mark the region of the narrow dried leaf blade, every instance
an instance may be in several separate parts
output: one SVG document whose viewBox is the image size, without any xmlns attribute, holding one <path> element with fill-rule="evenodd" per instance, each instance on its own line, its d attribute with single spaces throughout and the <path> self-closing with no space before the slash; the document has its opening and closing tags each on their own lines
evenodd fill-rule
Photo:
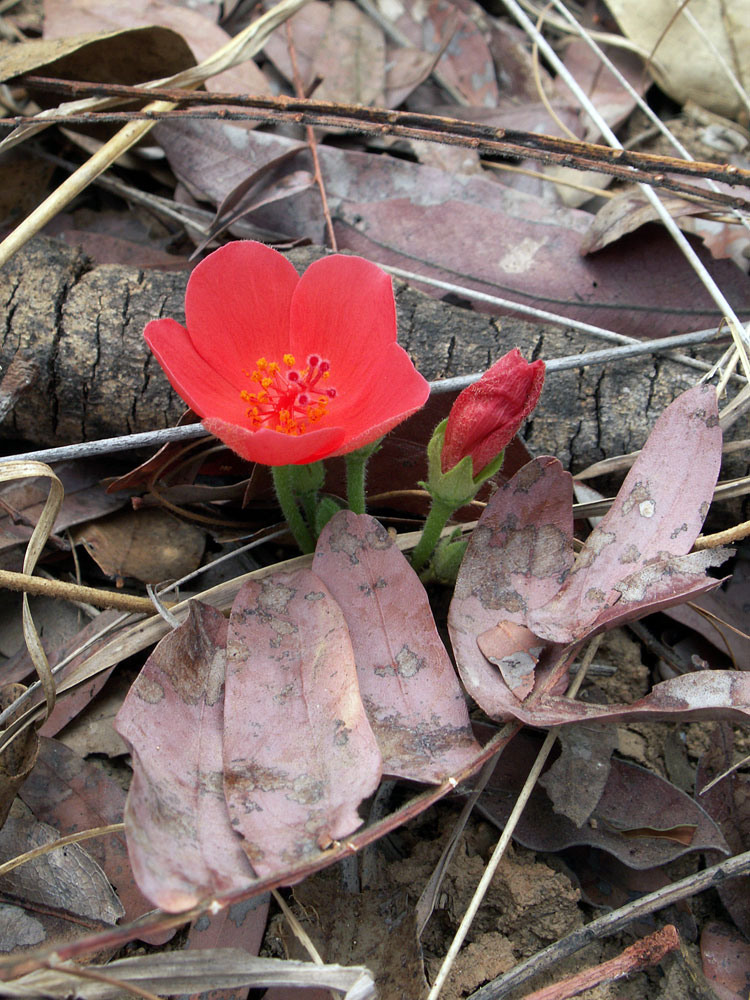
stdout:
<svg viewBox="0 0 750 1000">
<path fill-rule="evenodd" d="M 351 642 L 343 614 L 321 580 L 309 570 L 272 574 L 259 582 L 249 581 L 238 594 L 232 609 L 228 633 L 224 747 L 224 783 L 232 824 L 244 839 L 243 847 L 259 876 L 282 871 L 291 864 L 314 856 L 361 825 L 356 806 L 377 787 L 381 773 L 381 758 L 360 697 Z"/>
<path fill-rule="evenodd" d="M 472 733 L 463 693 L 434 621 L 425 590 L 417 576 L 382 525 L 371 516 L 342 511 L 331 520 L 319 538 L 312 570 L 324 581 L 342 609 L 348 625 L 357 666 L 360 692 L 383 757 L 385 773 L 418 781 L 438 782 L 470 762 L 478 749 Z"/>
<path fill-rule="evenodd" d="M 192 601 L 188 619 L 161 641 L 149 658 L 117 716 L 116 728 L 132 748 L 134 774 L 126 805 L 125 822 L 132 867 L 141 891 L 158 906 L 173 913 L 215 893 L 248 886 L 254 878 L 237 838 L 230 825 L 223 796 L 221 777 L 222 698 L 226 655 L 226 620 L 215 609 Z"/>
</svg>

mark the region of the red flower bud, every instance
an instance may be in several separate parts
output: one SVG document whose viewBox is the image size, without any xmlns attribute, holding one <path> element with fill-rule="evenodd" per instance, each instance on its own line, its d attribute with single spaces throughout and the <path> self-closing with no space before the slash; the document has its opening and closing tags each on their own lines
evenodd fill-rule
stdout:
<svg viewBox="0 0 750 1000">
<path fill-rule="evenodd" d="M 441 457 L 441 467 L 444 474 L 467 455 L 471 456 L 474 477 L 500 454 L 515 435 L 524 420 L 536 406 L 544 383 L 545 365 L 541 359 L 527 364 L 518 348 L 514 348 L 497 362 L 477 381 L 462 391 L 456 400 L 449 415 Z"/>
</svg>

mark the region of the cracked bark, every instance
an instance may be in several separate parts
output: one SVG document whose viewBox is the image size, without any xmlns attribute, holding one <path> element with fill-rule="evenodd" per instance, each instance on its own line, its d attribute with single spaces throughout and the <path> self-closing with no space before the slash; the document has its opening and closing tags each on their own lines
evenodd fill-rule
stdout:
<svg viewBox="0 0 750 1000">
<path fill-rule="evenodd" d="M 12 412 L 0 425 L 0 437 L 46 446 L 171 426 L 184 409 L 143 342 L 142 331 L 148 320 L 166 315 L 182 321 L 186 272 L 145 271 L 123 266 L 95 266 L 80 252 L 55 241 L 36 238 L 0 272 L 0 303 L 4 313 L 0 354 L 3 373 L 16 354 L 35 361 L 40 372 L 36 382 L 17 401 Z M 554 454 L 573 471 L 603 458 L 639 448 L 658 415 L 677 393 L 695 383 L 696 372 L 667 359 L 643 358 L 551 375 L 529 430 L 528 444 L 533 454 Z M 429 380 L 480 371 L 492 360 L 516 345 L 528 356 L 542 344 L 546 359 L 602 348 L 602 341 L 575 331 L 509 317 L 494 318 L 430 298 L 396 281 L 400 342 L 411 354 L 418 368 Z M 322 253 L 313 247 L 295 250 L 289 255 L 300 271 Z M 748 469 L 741 457 L 732 457 L 723 475 L 744 475 Z M 738 426 L 733 436 L 749 436 L 746 426 Z"/>
</svg>

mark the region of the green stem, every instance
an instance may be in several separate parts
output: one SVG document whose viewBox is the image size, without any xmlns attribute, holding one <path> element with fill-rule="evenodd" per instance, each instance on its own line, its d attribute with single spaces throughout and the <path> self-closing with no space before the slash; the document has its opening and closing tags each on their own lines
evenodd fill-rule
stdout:
<svg viewBox="0 0 750 1000">
<path fill-rule="evenodd" d="M 313 537 L 297 505 L 293 486 L 294 466 L 273 466 L 272 473 L 275 491 L 284 518 L 300 549 L 304 553 L 313 553 L 315 546 Z"/>
<path fill-rule="evenodd" d="M 413 551 L 411 559 L 412 566 L 415 571 L 419 571 L 432 554 L 440 538 L 441 533 L 448 519 L 455 510 L 454 506 L 438 499 L 433 499 L 430 511 L 426 520 L 421 537 Z"/>
<path fill-rule="evenodd" d="M 365 495 L 365 475 L 367 462 L 371 452 L 367 448 L 346 455 L 347 485 L 347 501 L 349 509 L 356 514 L 364 514 L 366 506 Z"/>
</svg>

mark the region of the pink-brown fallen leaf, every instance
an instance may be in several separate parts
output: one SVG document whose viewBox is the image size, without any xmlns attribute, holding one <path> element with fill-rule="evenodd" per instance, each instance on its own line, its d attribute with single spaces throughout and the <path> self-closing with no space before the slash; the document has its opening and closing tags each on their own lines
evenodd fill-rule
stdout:
<svg viewBox="0 0 750 1000">
<path fill-rule="evenodd" d="M 202 950 L 218 948 L 241 948 L 246 955 L 257 956 L 265 933 L 271 894 L 265 893 L 222 909 L 215 915 L 205 914 L 195 920 L 189 929 L 186 950 Z M 247 986 L 191 994 L 184 1000 L 247 1000 Z"/>
<path fill-rule="evenodd" d="M 720 581 L 705 577 L 705 568 L 724 562 L 728 550 L 716 550 L 688 555 L 706 516 L 720 467 L 722 440 L 715 389 L 701 384 L 677 397 L 660 416 L 607 514 L 591 532 L 573 568 L 554 599 L 532 612 L 525 623 L 535 634 L 551 642 L 570 643 L 601 628 L 636 618 L 714 587 Z"/>
<path fill-rule="evenodd" d="M 243 846 L 257 874 L 266 875 L 317 855 L 361 825 L 357 805 L 377 787 L 382 772 L 381 757 L 360 697 L 351 642 L 343 614 L 322 581 L 308 569 L 289 573 L 275 573 L 258 582 L 250 580 L 238 593 L 231 612 L 228 635 L 224 742 L 224 787 L 232 825 L 243 838 Z"/>
<path fill-rule="evenodd" d="M 178 912 L 215 893 L 243 888 L 251 883 L 254 877 L 228 818 L 221 781 L 223 710 L 222 698 L 225 672 L 227 623 L 219 611 L 193 601 L 186 621 L 161 640 L 147 661 L 118 714 L 116 728 L 131 747 L 134 771 L 125 812 L 126 833 L 133 871 L 141 891 L 156 905 L 170 912 Z"/>
<path fill-rule="evenodd" d="M 408 0 L 393 9 L 395 27 L 404 34 L 413 45 L 429 53 L 437 52 L 444 46 L 446 35 L 451 40 L 437 67 L 442 75 L 463 97 L 467 105 L 492 107 L 496 105 L 499 95 L 494 63 L 482 30 L 482 23 L 487 18 L 482 8 L 471 0 L 463 0 L 459 5 L 443 0 L 431 0 L 427 3 L 421 3 L 416 0 Z"/>
<path fill-rule="evenodd" d="M 729 770 L 735 761 L 735 743 L 734 732 L 730 726 L 723 724 L 715 727 L 710 740 L 709 748 L 699 761 L 696 776 L 696 800 L 720 827 L 734 855 L 750 848 L 750 777 L 736 769 L 711 786 L 707 787 L 712 781 Z M 735 924 L 745 936 L 750 935 L 750 877 L 741 876 L 717 887 L 719 897 Z M 708 863 L 718 860 L 718 856 L 709 855 Z"/>
<path fill-rule="evenodd" d="M 469 762 L 479 748 L 472 733 L 463 693 L 434 621 L 425 590 L 413 569 L 380 523 L 371 517 L 341 510 L 320 534 L 312 569 L 323 580 L 343 611 L 352 641 L 361 696 L 382 755 L 384 773 L 420 781 L 439 782 Z"/>
<path fill-rule="evenodd" d="M 67 37 L 92 32 L 151 25 L 158 25 L 169 28 L 183 37 L 198 61 L 207 58 L 229 41 L 229 35 L 203 12 L 211 8 L 203 5 L 200 10 L 187 5 L 171 3 L 164 0 L 108 0 L 107 4 L 95 0 L 45 0 L 44 34 L 47 39 Z M 254 60 L 245 60 L 239 64 L 212 77 L 206 83 L 207 89 L 238 93 L 270 94 L 270 85 Z M 127 65 L 129 53 L 123 50 L 121 61 Z"/>
<path fill-rule="evenodd" d="M 456 177 L 445 171 L 395 158 L 320 145 L 319 157 L 330 203 L 336 206 L 335 230 L 339 246 L 378 261 L 507 298 L 511 298 L 633 335 L 659 337 L 712 323 L 718 314 L 706 291 L 689 279 L 688 265 L 667 234 L 657 230 L 645 241 L 630 237 L 590 258 L 579 256 L 578 244 L 592 217 L 586 212 L 559 207 L 551 213 L 548 201 L 506 187 L 480 174 Z M 160 124 L 155 132 L 179 178 L 216 205 L 250 172 L 294 146 L 298 141 L 222 123 L 180 121 Z M 326 242 L 318 193 L 312 189 L 260 209 L 252 221 L 265 229 Z M 731 262 L 715 262 L 698 246 L 697 252 L 738 310 L 750 307 L 750 294 L 745 277 Z M 310 170 L 309 157 L 301 165 Z"/>
<path fill-rule="evenodd" d="M 750 943 L 734 928 L 725 923 L 714 922 L 707 925 L 702 932 L 700 943 L 703 971 L 717 1000 L 746 1000 L 748 993 L 748 971 L 750 967 Z"/>
</svg>

